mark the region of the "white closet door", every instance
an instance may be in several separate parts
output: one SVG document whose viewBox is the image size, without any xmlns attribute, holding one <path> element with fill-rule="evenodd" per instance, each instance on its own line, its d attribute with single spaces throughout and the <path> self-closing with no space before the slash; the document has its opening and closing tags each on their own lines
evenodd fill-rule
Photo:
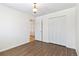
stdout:
<svg viewBox="0 0 79 59">
<path fill-rule="evenodd" d="M 35 28 L 35 34 L 36 40 L 43 40 L 44 42 L 48 42 L 49 44 L 49 42 L 58 44 L 62 45 L 66 45 L 64 46 L 71 48 L 76 48 L 75 43 L 76 35 L 75 30 L 76 32 L 75 26 L 76 22 L 75 24 L 75 9 L 74 8 L 70 8 L 70 9 L 60 11 L 52 13 L 47 15 L 41 16 L 36 18 L 36 26 L 35 24 L 36 28 L 35 26 L 36 30 Z"/>
<path fill-rule="evenodd" d="M 58 44 L 63 45 L 65 45 L 66 40 L 65 37 L 65 20 L 66 20 L 65 16 L 59 16 L 57 17 L 49 18 L 48 21 L 48 36 L 49 42 Z"/>
</svg>

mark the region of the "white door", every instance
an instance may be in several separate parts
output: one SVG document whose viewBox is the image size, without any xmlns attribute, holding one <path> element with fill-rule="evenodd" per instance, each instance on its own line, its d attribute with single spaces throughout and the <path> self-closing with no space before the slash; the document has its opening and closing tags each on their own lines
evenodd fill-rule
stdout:
<svg viewBox="0 0 79 59">
<path fill-rule="evenodd" d="M 65 28 L 66 28 L 65 25 L 65 20 L 66 20 L 65 16 L 59 16 L 57 17 L 49 18 L 48 21 L 48 33 L 49 35 L 48 36 L 49 42 L 62 45 L 65 45 L 66 40 L 65 37 L 65 31 L 66 33 Z"/>
</svg>

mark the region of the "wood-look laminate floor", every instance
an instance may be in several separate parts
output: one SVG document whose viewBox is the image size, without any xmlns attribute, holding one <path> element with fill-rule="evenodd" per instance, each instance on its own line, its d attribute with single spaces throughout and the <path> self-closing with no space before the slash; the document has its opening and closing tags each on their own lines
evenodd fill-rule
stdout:
<svg viewBox="0 0 79 59">
<path fill-rule="evenodd" d="M 0 52 L 0 56 L 76 56 L 77 55 L 75 50 L 73 49 L 68 48 L 64 46 L 56 45 L 58 44 L 47 43 L 39 41 L 35 41 L 35 42 L 28 43 L 20 46 L 18 47 L 13 48 L 9 50 L 2 52 Z"/>
</svg>

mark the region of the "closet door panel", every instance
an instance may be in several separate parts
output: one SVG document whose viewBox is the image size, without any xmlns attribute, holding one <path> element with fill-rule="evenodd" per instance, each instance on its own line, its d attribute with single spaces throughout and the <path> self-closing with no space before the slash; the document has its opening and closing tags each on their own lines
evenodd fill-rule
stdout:
<svg viewBox="0 0 79 59">
<path fill-rule="evenodd" d="M 66 36 L 65 38 L 66 34 L 65 31 L 66 33 L 65 28 L 66 28 L 65 23 L 66 17 L 64 16 L 59 16 L 57 17 L 49 18 L 48 23 L 48 36 L 49 42 L 58 44 L 63 45 L 65 45 L 66 40 Z"/>
</svg>

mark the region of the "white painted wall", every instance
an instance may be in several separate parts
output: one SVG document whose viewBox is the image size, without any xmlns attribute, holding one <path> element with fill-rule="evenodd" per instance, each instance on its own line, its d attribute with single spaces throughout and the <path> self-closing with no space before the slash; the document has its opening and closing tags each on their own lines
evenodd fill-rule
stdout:
<svg viewBox="0 0 79 59">
<path fill-rule="evenodd" d="M 75 48 L 76 50 L 75 42 L 76 40 L 75 33 L 76 35 L 75 30 L 75 7 L 74 7 L 72 8 L 71 8 L 63 10 L 57 12 L 51 13 L 47 15 L 41 16 L 36 18 L 36 32 L 35 30 L 36 34 L 36 38 L 37 40 L 41 40 L 41 19 L 43 22 L 43 41 L 48 42 L 49 42 L 49 39 L 48 34 L 49 36 L 48 31 L 49 33 L 48 28 L 48 22 L 49 18 L 51 18 L 61 16 L 66 15 L 66 38 L 65 36 L 66 40 L 66 46 L 71 48 Z M 51 26 L 52 26 L 52 25 L 51 24 Z M 52 41 L 52 43 L 53 43 L 53 42 Z"/>
<path fill-rule="evenodd" d="M 28 42 L 29 34 L 30 29 L 29 28 L 29 18 L 32 18 L 30 17 L 26 14 L 18 11 L 10 8 L 2 5 L 0 3 L 0 51 L 4 51 L 4 50 L 18 46 L 22 44 L 24 44 Z"/>
<path fill-rule="evenodd" d="M 76 29 L 76 49 L 78 56 L 79 54 L 79 4 L 77 2 L 76 11 L 76 27 L 75 25 Z"/>
</svg>

